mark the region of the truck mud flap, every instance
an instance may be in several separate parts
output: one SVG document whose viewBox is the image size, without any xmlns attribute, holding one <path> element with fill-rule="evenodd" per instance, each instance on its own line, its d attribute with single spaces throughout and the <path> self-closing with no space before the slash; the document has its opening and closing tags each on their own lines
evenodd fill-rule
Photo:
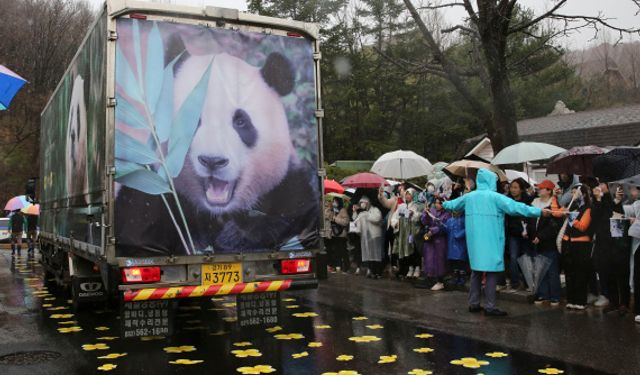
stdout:
<svg viewBox="0 0 640 375">
<path fill-rule="evenodd" d="M 107 299 L 108 295 L 104 284 L 101 277 L 99 275 L 94 277 L 84 277 L 74 276 L 72 279 L 73 300 L 80 303 L 95 301 L 103 301 Z"/>
<path fill-rule="evenodd" d="M 132 301 L 190 298 L 199 297 L 244 294 L 251 293 L 278 292 L 288 290 L 307 289 L 316 288 L 318 284 L 317 280 L 283 280 L 256 282 L 241 283 L 217 285 L 203 286 L 190 286 L 155 288 L 149 288 L 123 291 L 123 299 L 125 302 Z"/>
</svg>

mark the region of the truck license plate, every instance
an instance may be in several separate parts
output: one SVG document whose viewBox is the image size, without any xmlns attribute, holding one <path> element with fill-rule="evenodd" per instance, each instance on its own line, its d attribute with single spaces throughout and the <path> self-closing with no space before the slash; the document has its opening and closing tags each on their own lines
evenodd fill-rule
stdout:
<svg viewBox="0 0 640 375">
<path fill-rule="evenodd" d="M 242 267 L 241 263 L 219 263 L 217 264 L 206 264 L 202 265 L 202 285 L 210 285 L 225 284 L 242 283 Z"/>
</svg>

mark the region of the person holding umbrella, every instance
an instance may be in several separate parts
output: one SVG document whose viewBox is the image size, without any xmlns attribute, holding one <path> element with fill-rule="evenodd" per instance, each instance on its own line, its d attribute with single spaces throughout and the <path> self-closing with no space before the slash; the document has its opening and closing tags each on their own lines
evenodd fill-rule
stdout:
<svg viewBox="0 0 640 375">
<path fill-rule="evenodd" d="M 469 312 L 476 313 L 482 311 L 480 300 L 483 272 L 486 276 L 485 293 L 486 300 L 484 311 L 486 316 L 504 316 L 508 314 L 496 307 L 496 285 L 500 273 L 504 271 L 505 214 L 533 217 L 547 216 L 551 215 L 551 210 L 528 206 L 505 196 L 497 192 L 497 175 L 489 170 L 483 168 L 478 171 L 476 182 L 477 189 L 454 200 L 443 203 L 444 209 L 451 211 L 464 211 L 468 253 L 472 272 L 469 299 Z"/>
<path fill-rule="evenodd" d="M 17 250 L 18 257 L 22 256 L 21 255 L 21 251 L 22 237 L 24 230 L 26 222 L 24 216 L 19 209 L 13 211 L 9 221 L 9 230 L 11 234 L 11 242 L 12 256 L 15 256 Z"/>
</svg>

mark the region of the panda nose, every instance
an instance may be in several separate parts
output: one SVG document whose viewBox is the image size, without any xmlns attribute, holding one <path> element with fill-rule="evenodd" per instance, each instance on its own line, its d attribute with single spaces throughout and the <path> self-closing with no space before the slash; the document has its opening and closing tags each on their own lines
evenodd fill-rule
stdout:
<svg viewBox="0 0 640 375">
<path fill-rule="evenodd" d="M 223 157 L 213 156 L 204 156 L 200 155 L 202 156 L 198 156 L 198 159 L 201 164 L 212 171 L 223 168 L 229 164 L 229 159 Z"/>
</svg>

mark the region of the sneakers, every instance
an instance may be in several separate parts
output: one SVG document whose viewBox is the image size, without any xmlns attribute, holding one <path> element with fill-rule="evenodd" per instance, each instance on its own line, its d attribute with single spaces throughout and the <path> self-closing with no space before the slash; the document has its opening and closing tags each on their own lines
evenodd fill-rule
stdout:
<svg viewBox="0 0 640 375">
<path fill-rule="evenodd" d="M 410 266 L 408 271 L 405 277 L 408 278 L 412 278 L 413 276 L 414 271 L 414 267 L 412 266 Z"/>
<path fill-rule="evenodd" d="M 419 266 L 416 266 L 414 270 L 413 275 L 412 277 L 414 278 L 418 278 L 420 277 L 420 273 L 421 269 Z"/>
<path fill-rule="evenodd" d="M 444 284 L 440 282 L 435 283 L 431 289 L 433 291 L 439 291 L 444 289 Z"/>
<path fill-rule="evenodd" d="M 485 309 L 484 314 L 485 316 L 489 316 L 498 317 L 506 316 L 509 314 L 506 312 L 495 308 L 489 310 Z"/>
<path fill-rule="evenodd" d="M 573 304 L 566 304 L 566 309 L 574 309 L 575 305 Z"/>
<path fill-rule="evenodd" d="M 636 315 L 634 321 L 639 324 L 640 324 L 640 315 Z"/>
<path fill-rule="evenodd" d="M 609 300 L 603 295 L 599 295 L 594 303 L 594 306 L 599 307 L 603 307 L 608 305 L 609 304 Z"/>
<path fill-rule="evenodd" d="M 598 299 L 598 296 L 597 296 L 593 294 L 589 293 L 587 299 L 587 304 L 591 304 L 595 303 Z"/>
<path fill-rule="evenodd" d="M 471 313 L 478 313 L 482 311 L 484 309 L 479 305 L 471 305 L 468 307 L 468 311 Z M 639 318 L 640 316 L 640 315 L 638 316 Z"/>
<path fill-rule="evenodd" d="M 555 307 L 559 306 L 560 302 L 557 300 L 550 300 L 550 305 L 554 307 Z"/>
<path fill-rule="evenodd" d="M 539 305 L 543 304 L 548 301 L 540 297 L 539 297 L 534 300 L 534 304 Z"/>
<path fill-rule="evenodd" d="M 566 307 L 567 309 L 574 310 L 585 310 L 586 308 L 586 306 L 585 305 L 571 304 L 567 304 Z"/>
</svg>

